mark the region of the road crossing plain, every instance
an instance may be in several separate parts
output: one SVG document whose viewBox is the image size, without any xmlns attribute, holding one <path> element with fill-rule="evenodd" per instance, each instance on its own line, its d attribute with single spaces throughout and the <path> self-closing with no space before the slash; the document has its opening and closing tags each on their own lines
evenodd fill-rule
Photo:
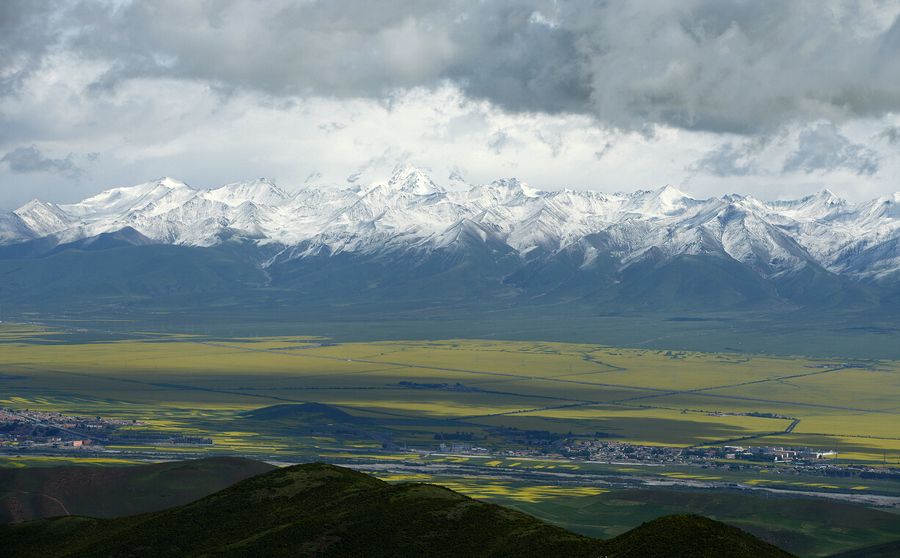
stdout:
<svg viewBox="0 0 900 558">
<path fill-rule="evenodd" d="M 900 362 L 880 360 L 860 361 L 741 354 L 653 350 L 585 344 L 457 339 L 442 340 L 333 343 L 317 337 L 218 338 L 145 332 L 114 340 L 35 326 L 3 324 L 0 328 L 0 406 L 132 418 L 153 426 L 212 436 L 216 450 L 245 452 L 322 449 L 328 442 L 249 428 L 240 413 L 277 404 L 313 402 L 334 406 L 353 416 L 425 421 L 433 432 L 473 431 L 478 436 L 495 427 L 602 435 L 618 441 L 652 445 L 701 446 L 744 437 L 745 444 L 809 446 L 839 451 L 838 462 L 897 462 L 900 458 Z M 413 427 L 406 443 L 434 443 Z M 367 444 L 366 440 L 336 440 L 336 444 Z"/>
</svg>

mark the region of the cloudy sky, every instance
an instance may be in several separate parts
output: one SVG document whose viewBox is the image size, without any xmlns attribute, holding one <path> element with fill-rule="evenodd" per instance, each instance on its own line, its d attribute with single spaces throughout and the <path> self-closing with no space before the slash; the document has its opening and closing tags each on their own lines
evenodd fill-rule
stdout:
<svg viewBox="0 0 900 558">
<path fill-rule="evenodd" d="M 341 186 L 384 178 L 400 162 L 427 168 L 437 182 L 447 185 L 516 176 L 537 187 L 627 191 L 671 184 L 700 197 L 741 191 L 771 199 L 802 195 L 827 187 L 854 201 L 900 191 L 900 1 L 779 0 L 563 1 L 348 0 L 334 1 L 153 0 L 61 1 L 3 0 L 0 4 L 0 207 L 13 208 L 34 197 L 70 202 L 110 186 L 133 184 L 169 174 L 200 188 L 266 175 L 290 191 L 306 184 Z"/>
</svg>

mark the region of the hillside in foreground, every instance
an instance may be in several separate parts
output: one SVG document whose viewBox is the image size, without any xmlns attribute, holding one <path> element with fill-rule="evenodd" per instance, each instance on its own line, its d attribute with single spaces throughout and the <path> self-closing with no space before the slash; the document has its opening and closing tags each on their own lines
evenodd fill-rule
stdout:
<svg viewBox="0 0 900 558">
<path fill-rule="evenodd" d="M 67 515 L 98 517 L 117 517 L 161 510 L 188 503 L 223 489 L 247 478 L 269 471 L 275 467 L 262 462 L 238 457 L 217 457 L 204 459 L 115 467 L 101 466 L 33 467 L 0 469 L 0 524 Z"/>
<path fill-rule="evenodd" d="M 195 502 L 164 511 L 117 519 L 70 517 L 0 527 L 0 540 L 6 557 L 58 557 L 309 556 L 564 556 L 667 557 L 688 556 L 781 557 L 790 555 L 738 529 L 697 516 L 672 516 L 649 522 L 615 539 L 603 541 L 574 534 L 516 511 L 474 500 L 442 487 L 424 484 L 389 484 L 359 472 L 324 464 L 305 464 L 273 471 L 249 479 Z"/>
</svg>

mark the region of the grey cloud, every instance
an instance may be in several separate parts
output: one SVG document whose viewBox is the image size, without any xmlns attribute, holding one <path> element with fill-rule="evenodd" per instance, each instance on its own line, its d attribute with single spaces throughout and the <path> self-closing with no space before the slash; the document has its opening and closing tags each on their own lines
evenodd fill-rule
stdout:
<svg viewBox="0 0 900 558">
<path fill-rule="evenodd" d="M 765 144 L 765 140 L 760 141 L 750 141 L 736 146 L 733 142 L 727 142 L 722 144 L 706 153 L 701 159 L 691 166 L 690 170 L 697 172 L 703 172 L 722 177 L 733 176 L 744 176 L 761 172 L 757 162 L 756 157 Z"/>
<path fill-rule="evenodd" d="M 318 125 L 318 129 L 326 133 L 331 133 L 342 130 L 346 127 L 346 124 L 341 123 L 334 121 L 330 122 L 324 123 Z"/>
<path fill-rule="evenodd" d="M 32 2 L 28 0 L 9 0 L 0 3 L 0 94 L 9 94 L 18 90 L 26 77 L 41 65 L 42 60 L 56 40 L 53 33 L 54 6 L 48 2 Z"/>
<path fill-rule="evenodd" d="M 606 142 L 603 147 L 599 150 L 594 152 L 594 155 L 597 160 L 601 160 L 613 149 L 614 145 L 610 142 Z"/>
<path fill-rule="evenodd" d="M 510 111 L 586 113 L 607 127 L 638 131 L 654 123 L 688 129 L 747 134 L 772 131 L 788 123 L 876 116 L 900 109 L 900 9 L 892 2 L 857 3 L 840 0 L 762 0 L 657 2 L 518 0 L 475 1 L 397 0 L 378 3 L 361 0 L 295 2 L 283 0 L 262 3 L 238 0 L 211 2 L 176 0 L 125 3 L 114 9 L 106 3 L 74 0 L 55 4 L 21 1 L 0 2 L 2 88 L 11 90 L 51 52 L 67 52 L 109 68 L 93 87 L 101 92 L 132 78 L 166 78 L 206 82 L 220 91 L 249 90 L 276 97 L 312 95 L 390 99 L 391 91 L 453 83 L 473 99 L 485 99 Z"/>
<path fill-rule="evenodd" d="M 900 144 L 900 126 L 892 126 L 883 130 L 879 135 L 879 136 L 883 138 L 892 144 Z"/>
<path fill-rule="evenodd" d="M 500 154 L 505 147 L 512 141 L 508 133 L 502 130 L 500 130 L 489 136 L 487 144 L 488 148 L 496 154 Z"/>
<path fill-rule="evenodd" d="M 537 139 L 551 150 L 551 153 L 554 158 L 558 156 L 563 148 L 564 144 L 562 134 L 539 129 L 535 133 Z"/>
<path fill-rule="evenodd" d="M 7 164 L 12 172 L 19 173 L 33 173 L 40 172 L 58 174 L 71 178 L 77 179 L 83 174 L 83 170 L 73 161 L 72 153 L 61 159 L 45 156 L 35 145 L 27 147 L 19 147 L 5 154 L 0 161 Z"/>
<path fill-rule="evenodd" d="M 815 127 L 802 131 L 799 137 L 798 148 L 785 160 L 783 171 L 802 171 L 808 173 L 819 171 L 830 171 L 838 169 L 847 169 L 861 175 L 872 175 L 879 170 L 879 157 L 875 152 L 862 145 L 852 143 L 831 124 L 821 124 Z"/>
<path fill-rule="evenodd" d="M 409 151 L 398 149 L 393 146 L 388 146 L 378 154 L 368 159 L 359 166 L 356 171 L 346 178 L 346 182 L 353 184 L 363 182 L 371 177 L 368 175 L 371 171 L 391 167 L 396 171 L 401 166 L 408 163 L 412 155 Z M 428 167 L 422 167 L 424 171 Z"/>
<path fill-rule="evenodd" d="M 867 36 L 853 30 L 853 24 L 874 16 L 860 7 L 857 14 L 849 13 L 848 3 L 805 2 L 696 0 L 658 4 L 655 10 L 644 10 L 645 3 L 610 3 L 581 18 L 586 28 L 599 22 L 599 30 L 585 33 L 601 42 L 596 51 L 605 55 L 587 57 L 592 77 L 593 105 L 600 120 L 628 127 L 636 121 L 662 123 L 682 128 L 741 133 L 771 131 L 789 122 L 826 118 L 832 120 L 884 112 L 900 105 L 900 74 L 895 72 L 897 45 L 885 45 L 886 37 L 897 33 L 897 26 Z M 884 56 L 893 51 L 894 60 Z"/>
</svg>

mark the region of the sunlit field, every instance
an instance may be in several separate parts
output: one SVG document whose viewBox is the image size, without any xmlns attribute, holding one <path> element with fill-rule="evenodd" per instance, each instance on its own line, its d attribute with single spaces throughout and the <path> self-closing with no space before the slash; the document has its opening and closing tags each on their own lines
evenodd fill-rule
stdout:
<svg viewBox="0 0 900 558">
<path fill-rule="evenodd" d="M 500 426 L 562 433 L 591 434 L 648 445 L 703 446 L 741 439 L 743 444 L 808 446 L 839 451 L 839 460 L 896 463 L 900 458 L 900 369 L 896 361 L 854 361 L 631 349 L 578 344 L 460 340 L 331 344 L 314 336 L 225 339 L 141 333 L 130 339 L 110 341 L 79 339 L 58 331 L 5 323 L 0 329 L 0 405 L 137 420 L 145 427 L 213 437 L 214 446 L 195 450 L 266 455 L 360 451 L 370 452 L 381 444 L 363 437 L 291 434 L 276 425 L 246 420 L 241 413 L 274 405 L 307 402 L 327 404 L 368 420 L 402 419 L 394 429 L 409 446 L 431 447 L 441 432 L 470 431 L 489 441 L 489 429 Z"/>
</svg>

